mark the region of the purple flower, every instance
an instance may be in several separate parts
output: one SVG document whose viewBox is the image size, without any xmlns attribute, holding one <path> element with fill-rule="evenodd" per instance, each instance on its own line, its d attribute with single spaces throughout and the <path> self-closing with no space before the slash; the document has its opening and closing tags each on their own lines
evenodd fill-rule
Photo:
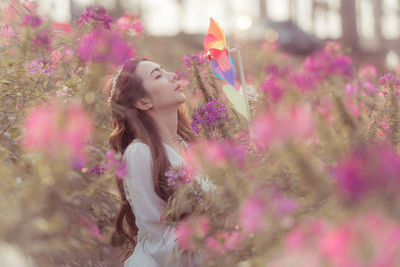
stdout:
<svg viewBox="0 0 400 267">
<path fill-rule="evenodd" d="M 34 47 L 34 49 L 39 49 L 37 48 L 42 47 L 46 49 L 46 50 L 50 50 L 51 41 L 49 36 L 48 35 L 45 31 L 41 31 L 41 32 L 37 34 L 35 38 L 32 42 Z"/>
<path fill-rule="evenodd" d="M 95 165 L 89 172 L 89 173 L 94 174 L 98 176 L 102 175 L 103 173 L 104 175 L 105 169 L 106 168 L 104 168 L 99 165 Z"/>
<path fill-rule="evenodd" d="M 81 15 L 77 23 L 83 25 L 87 25 L 92 23 L 96 26 L 101 25 L 106 29 L 110 30 L 110 23 L 114 22 L 114 19 L 108 15 L 107 11 L 102 7 L 96 7 L 90 6 L 85 9 L 85 10 Z"/>
<path fill-rule="evenodd" d="M 311 56 L 307 57 L 304 63 L 303 68 L 304 70 L 314 74 L 318 81 L 323 80 L 333 75 L 347 76 L 348 77 L 352 75 L 352 71 L 351 68 L 352 62 L 351 58 L 343 54 L 341 50 L 340 44 L 332 42 L 328 42 L 325 47 L 323 51 L 318 52 Z"/>
<path fill-rule="evenodd" d="M 42 20 L 39 16 L 35 15 L 25 15 L 22 20 L 21 25 L 25 25 L 30 26 L 35 28 L 40 26 L 42 24 Z"/>
<path fill-rule="evenodd" d="M 372 83 L 369 81 L 364 81 L 366 82 L 362 82 L 362 84 L 361 84 L 363 89 L 364 89 L 365 94 L 369 96 L 371 95 L 375 95 L 376 94 L 378 90 L 376 86 Z"/>
<path fill-rule="evenodd" d="M 400 81 L 396 76 L 391 73 L 386 73 L 379 79 L 379 83 L 382 85 L 387 86 L 388 84 L 392 84 L 394 86 L 400 86 Z"/>
<path fill-rule="evenodd" d="M 116 170 L 115 174 L 116 174 L 117 177 L 121 179 L 125 177 L 127 175 L 127 171 L 126 166 L 119 156 L 118 156 L 111 150 L 107 152 L 107 163 L 104 167 L 103 170 L 106 171 L 111 168 L 115 168 Z"/>
<path fill-rule="evenodd" d="M 392 190 L 395 190 L 394 194 L 398 194 L 398 189 L 400 189 L 400 156 L 396 153 L 392 147 L 382 144 L 373 144 L 356 149 L 340 162 L 338 163 L 337 167 L 333 169 L 332 173 L 336 180 L 340 191 L 345 197 L 355 200 L 357 200 L 364 196 L 369 192 L 376 191 L 387 193 Z"/>
<path fill-rule="evenodd" d="M 190 183 L 192 180 L 188 173 L 184 167 L 171 167 L 167 172 L 166 170 L 165 175 L 167 178 L 168 186 L 177 186 L 179 187 L 186 183 Z"/>
<path fill-rule="evenodd" d="M 99 29 L 95 29 L 89 34 L 83 36 L 81 41 L 77 49 L 77 52 L 81 58 L 85 61 L 102 62 L 106 63 L 107 62 L 117 65 L 123 64 L 127 60 L 133 57 L 135 53 L 132 47 L 127 44 L 124 40 L 119 34 Z"/>
<path fill-rule="evenodd" d="M 200 133 L 199 126 L 201 126 L 207 130 L 213 130 L 217 124 L 223 120 L 228 118 L 228 114 L 224 104 L 222 102 L 215 100 L 211 100 L 213 101 L 208 102 L 204 107 L 196 108 L 192 116 L 193 120 L 191 124 L 194 133 Z"/>
<path fill-rule="evenodd" d="M 194 61 L 198 64 L 196 65 L 201 65 L 207 62 L 204 56 L 205 54 L 203 52 L 199 52 L 197 55 L 189 56 L 191 55 L 184 56 L 183 61 L 183 65 L 186 67 L 190 67 L 192 66 L 192 62 Z"/>
<path fill-rule="evenodd" d="M 32 63 L 28 68 L 30 72 L 30 73 L 34 74 L 38 73 L 50 75 L 54 73 L 55 71 L 55 69 L 50 59 L 40 56 L 38 57 L 32 61 Z"/>
<path fill-rule="evenodd" d="M 261 89 L 268 94 L 272 101 L 274 103 L 278 102 L 284 95 L 285 94 L 285 90 L 281 85 L 277 78 L 277 74 L 271 73 L 268 79 L 265 80 L 261 85 Z"/>
<path fill-rule="evenodd" d="M 312 73 L 300 72 L 296 74 L 292 74 L 290 77 L 291 82 L 294 84 L 303 92 L 310 90 L 312 90 L 316 88 L 317 81 L 313 74 Z"/>
</svg>

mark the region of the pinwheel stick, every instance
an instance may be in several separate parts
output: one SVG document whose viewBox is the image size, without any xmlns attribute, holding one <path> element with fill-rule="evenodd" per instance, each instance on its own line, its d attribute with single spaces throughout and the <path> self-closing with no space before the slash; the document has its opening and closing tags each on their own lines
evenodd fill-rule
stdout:
<svg viewBox="0 0 400 267">
<path fill-rule="evenodd" d="M 251 121 L 252 122 L 249 104 L 247 90 L 247 86 L 245 80 L 244 74 L 242 61 L 240 49 L 238 48 L 231 48 L 233 49 L 229 49 L 230 53 L 236 53 L 238 62 L 239 70 L 240 77 L 243 90 L 244 97 L 246 104 L 247 111 L 249 122 L 249 126 L 250 142 L 253 143 L 252 141 L 254 136 L 254 134 L 252 125 Z"/>
</svg>

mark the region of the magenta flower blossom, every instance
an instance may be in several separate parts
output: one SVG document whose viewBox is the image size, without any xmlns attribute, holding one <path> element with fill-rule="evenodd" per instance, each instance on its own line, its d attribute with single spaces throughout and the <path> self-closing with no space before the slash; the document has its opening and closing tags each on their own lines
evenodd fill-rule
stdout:
<svg viewBox="0 0 400 267">
<path fill-rule="evenodd" d="M 376 79 L 378 74 L 377 67 L 371 64 L 368 64 L 364 66 L 358 71 L 358 78 L 362 80 L 366 80 L 371 81 Z"/>
<path fill-rule="evenodd" d="M 34 74 L 39 73 L 49 75 L 54 74 L 55 70 L 55 67 L 51 60 L 47 58 L 40 56 L 38 57 L 32 61 L 32 64 L 28 67 L 30 72 L 30 73 Z"/>
<path fill-rule="evenodd" d="M 36 50 L 41 47 L 47 50 L 50 50 L 51 48 L 51 40 L 49 36 L 46 31 L 42 31 L 38 33 L 35 38 L 32 42 L 34 49 Z"/>
<path fill-rule="evenodd" d="M 76 104 L 70 104 L 67 106 L 56 104 L 44 104 L 36 107 L 29 111 L 26 117 L 24 124 L 25 134 L 23 140 L 23 146 L 27 149 L 44 152 L 50 156 L 57 156 L 61 153 L 66 152 L 70 160 L 71 166 L 79 168 L 85 165 L 85 146 L 88 140 L 91 136 L 93 132 L 93 127 L 90 118 L 80 106 Z"/>
<path fill-rule="evenodd" d="M 99 26 L 100 25 L 106 29 L 110 30 L 111 29 L 110 24 L 115 20 L 111 17 L 110 17 L 104 7 L 98 7 L 88 6 L 77 21 L 78 24 L 83 25 L 89 25 L 91 24 L 95 26 Z"/>
<path fill-rule="evenodd" d="M 111 168 L 115 168 L 116 170 L 115 174 L 116 174 L 117 177 L 121 179 L 125 177 L 127 175 L 127 171 L 126 166 L 122 160 L 120 156 L 115 154 L 114 151 L 110 150 L 107 153 L 107 162 L 103 169 L 106 171 Z"/>
<path fill-rule="evenodd" d="M 295 227 L 287 234 L 285 238 L 283 251 L 275 255 L 275 259 L 271 259 L 267 266 L 293 266 L 293 262 L 296 262 L 296 266 L 365 266 L 369 267 L 378 266 L 397 266 L 400 249 L 400 226 L 398 222 L 388 220 L 380 215 L 372 213 L 356 217 L 352 217 L 336 225 L 319 219 L 310 220 L 306 221 Z"/>
<path fill-rule="evenodd" d="M 230 162 L 234 163 L 236 165 L 241 166 L 245 163 L 246 157 L 245 152 L 246 148 L 242 145 L 228 140 L 220 141 L 216 141 L 212 140 L 206 142 L 198 143 L 197 146 L 200 150 L 205 151 L 205 155 L 210 164 L 218 166 L 223 166 Z"/>
<path fill-rule="evenodd" d="M 196 65 L 201 65 L 206 63 L 205 53 L 204 52 L 200 52 L 196 55 L 191 56 L 189 55 L 184 56 L 183 61 L 183 65 L 190 68 L 191 67 L 193 62 L 195 61 L 198 64 Z"/>
<path fill-rule="evenodd" d="M 102 167 L 99 165 L 95 165 L 90 171 L 89 169 L 89 173 L 94 174 L 98 176 L 99 176 L 105 173 L 105 171 L 104 167 Z"/>
<path fill-rule="evenodd" d="M 261 89 L 268 94 L 272 102 L 275 103 L 279 101 L 284 95 L 285 94 L 285 90 L 278 79 L 277 74 L 273 74 L 271 73 L 268 78 L 261 85 Z"/>
<path fill-rule="evenodd" d="M 127 60 L 131 58 L 135 55 L 133 48 L 126 43 L 119 34 L 99 29 L 95 29 L 89 34 L 83 36 L 81 41 L 76 51 L 83 61 L 89 61 L 101 63 L 111 63 L 117 65 L 121 65 Z"/>
<path fill-rule="evenodd" d="M 339 162 L 337 166 L 332 171 L 332 173 L 337 182 L 338 189 L 342 195 L 349 199 L 356 200 L 360 199 L 368 193 L 371 192 L 380 192 L 384 194 L 388 194 L 390 193 L 397 194 L 400 187 L 400 156 L 394 151 L 392 147 L 382 144 L 373 144 L 356 149 Z"/>
<path fill-rule="evenodd" d="M 172 167 L 167 171 L 165 172 L 165 176 L 168 178 L 167 183 L 168 181 L 168 186 L 180 187 L 181 186 L 184 184 L 190 183 L 192 180 L 188 173 L 185 169 L 184 167 L 180 167 L 176 168 Z"/>
<path fill-rule="evenodd" d="M 400 85 L 400 80 L 394 74 L 390 73 L 386 73 L 379 79 L 379 83 L 384 86 L 389 86 L 387 85 L 392 84 L 394 86 L 399 87 Z"/>
<path fill-rule="evenodd" d="M 324 50 L 306 58 L 305 63 L 304 61 L 303 69 L 312 73 L 318 80 L 322 80 L 327 78 L 333 75 L 337 75 L 350 77 L 352 74 L 352 70 L 351 68 L 352 62 L 351 58 L 343 54 L 341 47 L 339 43 L 332 42 L 328 42 L 325 47 Z"/>
<path fill-rule="evenodd" d="M 297 106 L 291 107 L 286 110 L 271 110 L 269 109 L 259 114 L 253 121 L 254 137 L 255 143 L 264 148 L 268 147 L 273 143 L 277 143 L 300 140 L 303 140 L 312 136 L 314 125 L 311 108 L 308 104 L 303 106 Z"/>
<path fill-rule="evenodd" d="M 41 18 L 39 16 L 35 15 L 31 15 L 27 14 L 29 15 L 24 15 L 23 19 L 21 23 L 21 25 L 24 25 L 29 26 L 34 28 L 39 27 L 42 23 L 43 22 Z"/>
<path fill-rule="evenodd" d="M 372 82 L 368 81 L 363 81 L 365 82 L 361 82 L 361 85 L 364 92 L 367 96 L 375 95 L 378 91 L 378 89 Z"/>
<path fill-rule="evenodd" d="M 190 226 L 190 219 L 185 221 L 184 221 L 179 225 L 177 226 L 175 231 L 174 234 L 176 236 L 179 247 L 184 250 L 191 250 L 193 249 L 193 245 L 191 243 L 192 230 Z"/>
<path fill-rule="evenodd" d="M 243 204 L 240 210 L 241 222 L 242 227 L 246 232 L 251 233 L 255 232 L 261 229 L 265 223 L 262 218 L 266 209 L 266 205 L 265 200 L 258 196 L 254 196 L 247 199 Z"/>
<path fill-rule="evenodd" d="M 317 85 L 317 80 L 314 75 L 314 74 L 306 72 L 302 71 L 304 72 L 292 73 L 294 74 L 290 75 L 290 81 L 295 85 L 303 92 L 304 92 L 315 89 Z"/>
<path fill-rule="evenodd" d="M 218 253 L 218 254 L 222 254 L 228 251 L 232 251 L 238 249 L 241 243 L 241 242 L 244 238 L 239 231 L 235 231 L 231 233 L 225 232 L 219 232 L 212 236 L 207 237 L 206 242 L 206 247 Z"/>
<path fill-rule="evenodd" d="M 13 32 L 11 27 L 7 24 L 3 25 L 5 26 L 1 26 L 0 35 L 1 40 L 0 47 L 3 46 L 9 46 L 10 44 L 10 40 L 11 38 L 15 38 L 15 33 Z"/>
<path fill-rule="evenodd" d="M 228 118 L 228 114 L 224 104 L 221 102 L 216 100 L 212 100 L 202 107 L 195 109 L 192 115 L 193 120 L 191 124 L 194 133 L 200 133 L 199 127 L 203 127 L 203 129 L 209 131 L 214 130 L 219 123 L 223 120 Z"/>
<path fill-rule="evenodd" d="M 133 31 L 138 34 L 140 34 L 142 32 L 143 28 L 143 23 L 140 19 L 139 16 L 131 14 L 124 14 L 123 16 L 118 19 L 116 24 L 117 24 L 118 29 L 126 33 L 132 33 Z"/>
</svg>

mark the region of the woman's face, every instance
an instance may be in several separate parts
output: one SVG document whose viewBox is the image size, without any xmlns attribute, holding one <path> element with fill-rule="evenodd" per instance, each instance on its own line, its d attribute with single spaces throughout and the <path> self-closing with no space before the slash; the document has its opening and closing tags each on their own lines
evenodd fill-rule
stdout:
<svg viewBox="0 0 400 267">
<path fill-rule="evenodd" d="M 186 101 L 186 97 L 183 93 L 183 88 L 177 81 L 177 74 L 164 70 L 162 66 L 153 62 L 149 61 L 141 61 L 138 65 L 136 71 L 137 75 L 142 78 L 144 87 L 147 92 L 148 92 L 149 96 L 146 100 L 150 102 L 152 108 L 159 110 L 165 109 L 170 107 L 174 107 L 178 108 L 180 104 Z"/>
</svg>

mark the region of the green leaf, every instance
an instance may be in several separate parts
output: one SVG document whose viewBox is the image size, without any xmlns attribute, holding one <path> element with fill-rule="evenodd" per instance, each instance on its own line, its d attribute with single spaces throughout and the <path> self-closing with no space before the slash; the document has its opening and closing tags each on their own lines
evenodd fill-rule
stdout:
<svg viewBox="0 0 400 267">
<path fill-rule="evenodd" d="M 242 115 L 249 121 L 246 104 L 247 106 L 247 104 L 243 95 L 240 94 L 240 92 L 231 86 L 229 85 L 224 85 L 223 87 L 223 91 L 226 95 L 228 99 L 232 104 L 235 110 Z"/>
</svg>

